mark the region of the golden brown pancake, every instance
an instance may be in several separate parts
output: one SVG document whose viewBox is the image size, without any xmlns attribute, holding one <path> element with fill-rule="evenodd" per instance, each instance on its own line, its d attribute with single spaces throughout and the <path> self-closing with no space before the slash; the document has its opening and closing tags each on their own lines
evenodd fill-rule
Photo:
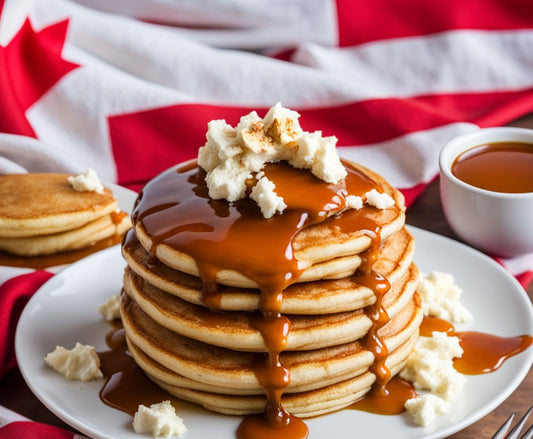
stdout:
<svg viewBox="0 0 533 439">
<path fill-rule="evenodd" d="M 375 298 L 372 290 L 357 283 L 357 278 L 350 276 L 341 279 L 299 283 L 289 286 L 283 293 L 282 312 L 288 314 L 322 314 L 356 310 L 372 304 Z M 134 231 L 130 230 L 123 246 L 122 253 L 129 267 L 148 282 L 158 288 L 191 303 L 199 305 L 203 304 L 202 297 L 202 284 L 199 278 L 170 268 L 156 259 L 152 259 L 136 238 Z M 399 232 L 390 237 L 383 245 L 375 269 L 393 283 L 404 275 L 413 259 L 415 243 L 413 238 L 406 228 L 402 228 Z M 239 310 L 250 311 L 258 309 L 259 299 L 259 290 L 221 286 L 216 300 L 209 303 L 210 308 L 229 311 Z"/>
<path fill-rule="evenodd" d="M 312 417 L 336 411 L 346 407 L 363 397 L 370 389 L 375 380 L 375 375 L 367 371 L 359 375 L 333 384 L 312 390 L 293 393 L 285 392 L 282 398 L 283 407 L 291 413 L 304 418 Z M 187 401 L 202 405 L 206 409 L 228 415 L 245 415 L 263 412 L 266 402 L 266 397 L 259 395 L 231 395 L 206 391 L 202 391 L 190 388 L 171 385 L 147 373 L 149 377 L 157 384 L 171 394 Z M 387 365 L 393 377 L 405 366 L 407 357 L 414 347 L 417 338 L 415 334 L 390 355 L 387 361 Z"/>
<path fill-rule="evenodd" d="M 129 216 L 122 212 L 118 212 L 118 202 L 107 187 L 101 194 L 91 191 L 76 191 L 68 181 L 69 174 L 35 173 L 13 174 L 0 176 L 0 250 L 19 256 L 28 257 L 46 255 L 89 247 L 96 242 L 110 237 L 122 235 L 132 225 Z"/>
<path fill-rule="evenodd" d="M 393 376 L 401 370 L 416 341 L 422 317 L 421 301 L 416 291 L 419 270 L 413 263 L 414 239 L 405 228 L 405 208 L 403 196 L 376 173 L 359 165 L 345 164 L 348 176 L 339 183 L 329 185 L 283 163 L 264 169 L 288 204 L 285 212 L 268 219 L 262 217 L 257 206 L 247 198 L 232 203 L 209 198 L 204 172 L 191 163 L 166 170 L 145 186 L 139 196 L 133 214 L 134 227 L 123 240 L 122 253 L 128 265 L 124 274 L 121 314 L 129 349 L 136 362 L 154 382 L 174 395 L 221 413 L 242 415 L 263 412 L 265 407 L 278 408 L 279 380 L 271 382 L 273 369 L 287 377 L 281 401 L 285 410 L 303 417 L 315 416 L 345 407 L 363 396 L 375 382 L 381 386 L 380 371 L 389 368 Z M 348 195 L 365 197 L 373 189 L 394 199 L 394 206 L 382 210 L 365 203 L 361 209 L 348 209 Z M 381 356 L 378 347 L 382 341 L 387 353 L 384 367 L 375 367 Z M 372 319 L 383 319 L 382 326 Z"/>
<path fill-rule="evenodd" d="M 379 175 L 359 165 L 352 166 L 371 180 L 395 200 L 395 207 L 382 210 L 366 205 L 358 212 L 348 210 L 339 216 L 333 216 L 320 223 L 303 228 L 294 237 L 291 244 L 294 257 L 298 262 L 299 269 L 303 270 L 295 281 L 304 282 L 317 280 L 342 278 L 353 274 L 362 261 L 357 255 L 368 249 L 372 241 L 368 232 L 357 227 L 357 223 L 372 224 L 372 227 L 377 229 L 382 242 L 403 228 L 405 221 L 404 197 L 400 192 L 391 186 Z M 146 250 L 170 267 L 195 276 L 200 276 L 200 270 L 195 259 L 159 237 L 154 237 L 147 231 L 142 218 L 134 218 L 134 226 L 137 237 Z M 242 273 L 230 268 L 221 268 L 216 271 L 216 282 L 224 285 L 247 288 L 258 288 L 257 282 Z M 165 209 L 172 210 L 172 206 L 161 205 L 151 209 L 153 216 L 161 214 Z M 172 224 L 163 226 L 162 232 L 165 236 L 172 231 Z M 167 171 L 167 176 L 177 172 L 172 169 Z M 155 179 L 165 178 L 163 174 Z M 179 205 L 178 199 L 174 204 Z"/>
<path fill-rule="evenodd" d="M 68 180 L 69 174 L 31 173 L 27 174 L 12 174 L 0 176 L 0 237 L 21 237 L 56 233 L 77 228 L 94 220 L 117 210 L 117 202 L 110 190 L 106 188 L 102 194 L 94 192 L 81 192 L 74 190 Z"/>
<path fill-rule="evenodd" d="M 261 334 L 253 323 L 262 316 L 257 313 L 238 311 L 219 312 L 209 310 L 200 305 L 195 305 L 168 294 L 144 281 L 127 268 L 124 278 L 124 290 L 150 317 L 163 326 L 184 336 L 215 345 L 231 349 L 249 351 L 266 351 L 265 343 Z M 355 341 L 365 336 L 373 323 L 361 309 L 354 311 L 320 315 L 287 315 L 291 323 L 286 346 L 286 350 L 310 350 Z M 412 263 L 410 268 L 391 288 L 385 297 L 383 305 L 391 319 L 401 311 L 415 291 L 418 280 L 418 269 Z M 306 286 L 312 291 L 313 282 Z"/>
<path fill-rule="evenodd" d="M 121 306 L 122 321 L 129 340 L 149 357 L 174 373 L 204 384 L 227 388 L 251 389 L 260 390 L 261 387 L 254 372 L 254 360 L 258 354 L 227 349 L 187 338 L 160 325 L 152 319 L 135 303 L 127 295 L 123 295 Z M 291 380 L 287 392 L 294 388 L 320 386 L 322 380 L 344 379 L 351 374 L 359 374 L 362 368 L 368 368 L 373 361 L 373 355 L 358 341 L 325 348 L 305 351 L 286 351 L 281 354 L 282 363 L 290 370 Z M 422 317 L 421 302 L 416 293 L 408 303 L 379 333 L 391 353 L 417 333 Z"/>
<path fill-rule="evenodd" d="M 48 255 L 60 252 L 79 249 L 87 247 L 100 240 L 116 235 L 121 235 L 132 226 L 128 215 L 123 216 L 118 223 L 108 214 L 75 229 L 53 234 L 21 237 L 22 238 L 0 238 L 0 250 L 20 256 L 25 256 Z"/>
</svg>

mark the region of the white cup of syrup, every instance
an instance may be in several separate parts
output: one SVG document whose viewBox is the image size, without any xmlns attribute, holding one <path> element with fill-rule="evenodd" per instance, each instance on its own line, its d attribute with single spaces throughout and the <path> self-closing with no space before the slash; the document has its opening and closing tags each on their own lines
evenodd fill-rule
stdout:
<svg viewBox="0 0 533 439">
<path fill-rule="evenodd" d="M 483 129 L 457 137 L 444 146 L 439 156 L 441 201 L 446 218 L 453 231 L 464 241 L 493 256 L 511 257 L 533 252 L 533 130 L 523 128 L 505 127 Z"/>
</svg>

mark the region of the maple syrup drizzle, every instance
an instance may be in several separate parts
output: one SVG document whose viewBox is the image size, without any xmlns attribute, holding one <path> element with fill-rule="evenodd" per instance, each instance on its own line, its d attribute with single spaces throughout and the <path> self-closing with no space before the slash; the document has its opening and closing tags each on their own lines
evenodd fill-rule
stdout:
<svg viewBox="0 0 533 439">
<path fill-rule="evenodd" d="M 419 332 L 421 336 L 425 336 L 430 337 L 433 332 L 444 332 L 451 336 L 455 331 L 454 325 L 448 321 L 443 319 L 431 316 L 425 316 L 419 328 Z"/>
<path fill-rule="evenodd" d="M 456 332 L 454 326 L 446 320 L 433 317 L 425 317 L 420 328 L 420 334 L 424 336 L 431 336 L 433 331 L 440 331 L 444 330 L 450 336 L 457 336 L 464 351 L 462 357 L 454 359 L 454 368 L 459 372 L 470 375 L 488 373 L 496 370 L 509 358 L 522 352 L 533 344 L 533 337 L 529 335 L 522 335 L 511 337 L 505 337 L 479 332 L 470 331 L 462 332 Z"/>
<path fill-rule="evenodd" d="M 261 292 L 258 312 L 252 320 L 252 326 L 261 333 L 266 347 L 266 354 L 257 354 L 254 371 L 265 392 L 267 401 L 264 415 L 246 417 L 238 430 L 238 439 L 268 437 L 275 430 L 277 438 L 296 439 L 307 437 L 308 431 L 305 423 L 283 410 L 282 395 L 290 380 L 290 373 L 280 360 L 280 353 L 285 349 L 291 321 L 280 313 L 284 289 L 297 280 L 304 269 L 293 255 L 292 240 L 301 229 L 323 221 L 345 208 L 346 194 L 361 195 L 380 186 L 353 167 L 347 166 L 348 176 L 337 185 L 325 184 L 306 170 L 295 169 L 284 163 L 266 165 L 265 174 L 276 186 L 276 192 L 289 207 L 284 213 L 265 220 L 256 204 L 246 198 L 233 203 L 210 199 L 205 181 L 205 172 L 193 164 L 175 168 L 165 172 L 146 185 L 139 195 L 132 216 L 133 224 L 140 224 L 152 239 L 152 259 L 158 245 L 164 244 L 192 257 L 197 264 L 203 285 L 203 302 L 207 307 L 216 309 L 219 304 L 217 273 L 225 269 L 236 271 L 254 281 Z M 347 210 L 340 217 L 349 217 L 338 224 L 351 231 L 359 229 L 353 218 L 364 218 Z M 373 280 L 378 285 L 382 280 Z"/>
<path fill-rule="evenodd" d="M 362 263 L 356 276 L 359 284 L 363 285 L 369 288 L 374 292 L 376 299 L 374 303 L 365 308 L 365 313 L 372 323 L 371 327 L 363 340 L 363 346 L 374 355 L 374 361 L 369 369 L 376 376 L 376 380 L 370 392 L 383 395 L 387 393 L 386 386 L 392 376 L 385 363 L 389 354 L 388 349 L 383 340 L 379 335 L 379 330 L 385 326 L 391 319 L 383 305 L 383 299 L 385 295 L 390 289 L 390 284 L 387 279 L 373 269 L 374 265 L 377 260 L 381 241 L 378 227 L 375 225 L 374 230 L 368 230 L 366 234 L 371 238 L 371 243 L 369 249 L 364 252 L 362 256 Z"/>
<path fill-rule="evenodd" d="M 383 300 L 390 287 L 390 282 L 373 268 L 379 256 L 379 250 L 381 245 L 380 232 L 378 225 L 366 219 L 365 224 L 365 233 L 371 240 L 370 247 L 362 255 L 362 263 L 355 275 L 359 284 L 363 285 L 373 290 L 376 298 L 374 303 L 365 308 L 365 314 L 373 322 L 363 341 L 363 346 L 374 355 L 374 361 L 368 370 L 377 377 L 369 392 L 348 408 L 380 414 L 392 415 L 401 413 L 405 410 L 404 405 L 406 400 L 417 395 L 411 383 L 396 377 L 391 377 L 391 373 L 386 364 L 389 352 L 378 332 L 391 320 L 383 304 Z"/>
</svg>

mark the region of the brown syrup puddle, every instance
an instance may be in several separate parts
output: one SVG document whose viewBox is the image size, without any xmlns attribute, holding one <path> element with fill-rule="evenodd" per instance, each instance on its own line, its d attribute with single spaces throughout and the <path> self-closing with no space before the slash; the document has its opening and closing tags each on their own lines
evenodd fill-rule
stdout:
<svg viewBox="0 0 533 439">
<path fill-rule="evenodd" d="M 24 257 L 13 255 L 0 251 L 0 266 L 7 266 L 23 268 L 42 269 L 64 265 L 71 264 L 87 256 L 117 244 L 121 242 L 122 236 L 114 235 L 114 236 L 98 241 L 94 244 L 86 248 L 43 256 Z"/>
<path fill-rule="evenodd" d="M 469 184 L 485 190 L 507 193 L 524 193 L 533 192 L 533 180 L 531 176 L 533 172 L 533 144 L 517 142 L 498 142 L 475 146 L 459 155 L 452 164 L 452 173 L 461 180 Z"/>
<path fill-rule="evenodd" d="M 420 328 L 420 334 L 426 336 L 431 336 L 432 332 L 436 331 L 445 332 L 449 335 L 457 336 L 464 351 L 462 357 L 454 359 L 454 368 L 459 372 L 470 375 L 489 373 L 498 369 L 509 358 L 522 352 L 533 344 L 533 337 L 529 335 L 523 335 L 511 337 L 503 337 L 485 333 L 472 331 L 460 332 L 456 332 L 454 326 L 445 320 L 433 317 L 425 317 Z"/>
<path fill-rule="evenodd" d="M 457 336 L 464 351 L 462 357 L 454 359 L 454 367 L 458 372 L 469 375 L 480 374 L 494 372 L 509 358 L 522 352 L 533 343 L 533 337 L 526 335 L 511 337 L 501 337 L 485 333 L 468 331 L 469 332 L 455 332 L 454 326 L 448 321 L 433 317 L 425 317 L 420 327 L 420 336 L 431 336 L 434 331 L 445 332 L 449 336 Z M 378 386 L 373 386 L 369 393 L 348 408 L 366 411 L 379 414 L 390 415 L 398 414 L 404 412 L 404 402 L 417 395 L 412 385 L 396 376 L 386 383 L 384 387 Z"/>
<path fill-rule="evenodd" d="M 171 401 L 175 408 L 185 403 L 174 397 L 151 381 L 144 372 L 136 363 L 127 348 L 124 329 L 117 328 L 110 331 L 106 336 L 106 340 L 109 350 L 97 353 L 100 359 L 102 372 L 106 379 L 105 383 L 99 393 L 100 398 L 105 404 L 134 416 L 140 404 L 147 406 L 167 400 Z"/>
</svg>

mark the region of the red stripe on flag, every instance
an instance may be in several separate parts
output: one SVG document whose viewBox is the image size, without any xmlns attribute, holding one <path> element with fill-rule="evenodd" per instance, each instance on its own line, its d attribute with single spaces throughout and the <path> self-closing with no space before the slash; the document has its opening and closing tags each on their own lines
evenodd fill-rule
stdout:
<svg viewBox="0 0 533 439">
<path fill-rule="evenodd" d="M 416 0 L 377 0 L 367 1 L 337 0 L 338 33 L 340 46 L 350 46 L 378 40 L 424 35 L 455 29 L 497 30 L 530 28 L 533 17 L 533 2 L 520 0 L 454 0 L 438 1 Z"/>
<path fill-rule="evenodd" d="M 533 88 L 514 92 L 477 93 L 424 96 L 407 99 L 376 99 L 342 105 L 310 109 L 297 109 L 301 115 L 300 124 L 305 131 L 322 130 L 324 136 L 334 135 L 339 139 L 338 145 L 342 147 L 381 142 L 412 132 L 429 129 L 455 122 L 470 122 L 485 126 L 502 124 L 533 110 Z M 253 108 L 239 107 L 229 107 L 201 104 L 183 104 L 109 117 L 109 129 L 117 171 L 119 184 L 135 188 L 173 164 L 195 157 L 199 147 L 204 144 L 208 121 L 215 119 L 224 119 L 234 126 L 242 116 L 250 112 Z M 258 109 L 259 116 L 264 116 L 267 108 Z"/>
<path fill-rule="evenodd" d="M 524 288 L 525 289 L 530 285 L 533 280 L 533 271 L 528 271 L 517 275 L 516 276 L 516 277 L 518 281 Z"/>
<path fill-rule="evenodd" d="M 53 274 L 42 270 L 31 272 L 31 273 L 18 276 L 9 279 L 0 286 L 0 317 L 0 377 L 9 370 L 16 365 L 14 346 L 14 339 L 16 326 L 21 313 L 24 307 L 30 298 Z"/>
<path fill-rule="evenodd" d="M 39 439 L 72 439 L 75 434 L 54 426 L 30 421 L 14 421 L 0 428 L 0 439 L 20 439 L 24 438 Z"/>
</svg>

